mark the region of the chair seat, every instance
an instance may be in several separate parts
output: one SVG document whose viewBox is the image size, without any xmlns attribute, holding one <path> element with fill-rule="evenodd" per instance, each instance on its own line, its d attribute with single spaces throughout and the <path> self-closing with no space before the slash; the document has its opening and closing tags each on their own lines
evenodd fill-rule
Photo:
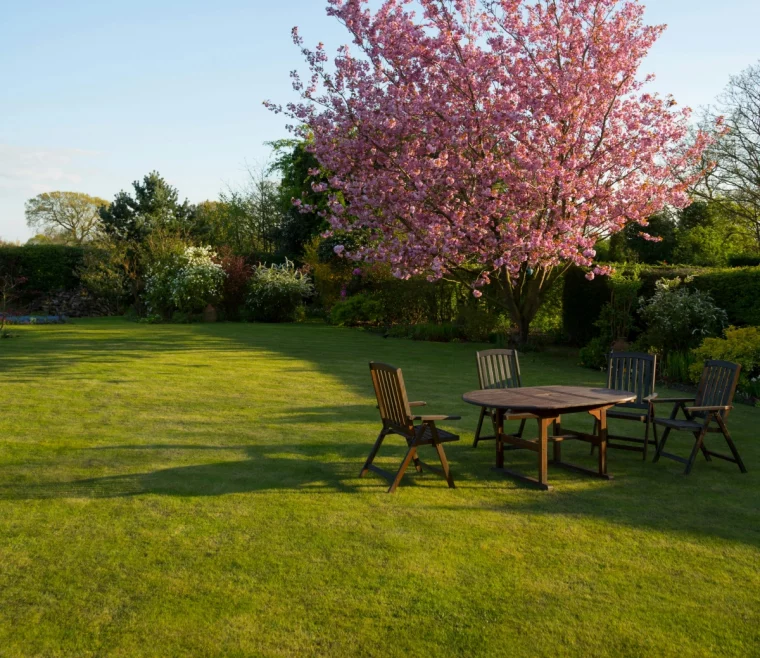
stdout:
<svg viewBox="0 0 760 658">
<path fill-rule="evenodd" d="M 436 427 L 438 435 L 439 442 L 443 443 L 457 441 L 461 438 L 459 436 Z M 418 444 L 423 445 L 432 443 L 432 431 L 430 425 L 424 424 L 424 429 L 419 439 Z"/>
<path fill-rule="evenodd" d="M 647 414 L 644 410 L 638 411 L 632 411 L 614 410 L 615 409 L 607 411 L 607 418 L 610 419 L 633 420 L 641 422 L 646 422 L 647 418 Z"/>
<path fill-rule="evenodd" d="M 687 431 L 692 432 L 701 430 L 703 426 L 703 423 L 690 420 L 680 419 L 658 418 L 654 418 L 654 424 L 680 431 Z"/>
</svg>

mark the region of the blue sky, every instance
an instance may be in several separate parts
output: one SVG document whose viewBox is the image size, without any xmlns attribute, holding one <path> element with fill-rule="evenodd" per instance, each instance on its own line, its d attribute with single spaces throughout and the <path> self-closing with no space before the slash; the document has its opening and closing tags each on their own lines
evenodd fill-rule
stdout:
<svg viewBox="0 0 760 658">
<path fill-rule="evenodd" d="M 0 23 L 0 240 L 26 240 L 31 234 L 24 221 L 24 200 L 47 190 L 78 190 L 108 199 L 150 170 L 156 169 L 193 202 L 216 197 L 223 187 L 244 181 L 246 164 L 264 162 L 269 152 L 264 142 L 287 136 L 284 117 L 271 114 L 260 105 L 264 98 L 284 102 L 292 98 L 288 71 L 305 66 L 290 39 L 290 29 L 296 24 L 309 45 L 323 40 L 331 50 L 348 40 L 340 25 L 325 16 L 323 0 L 161 0 L 57 1 L 48 0 L 4 1 Z M 680 104 L 696 107 L 711 103 L 732 75 L 760 59 L 760 2 L 756 0 L 650 0 L 647 4 L 649 22 L 670 25 L 641 70 L 658 74 L 653 90 L 674 94 Z"/>
</svg>

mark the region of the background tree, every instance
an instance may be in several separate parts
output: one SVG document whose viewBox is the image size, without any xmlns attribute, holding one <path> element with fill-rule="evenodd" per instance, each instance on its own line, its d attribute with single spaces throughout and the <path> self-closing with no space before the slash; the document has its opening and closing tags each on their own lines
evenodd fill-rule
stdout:
<svg viewBox="0 0 760 658">
<path fill-rule="evenodd" d="M 105 205 L 99 210 L 104 232 L 113 239 L 133 243 L 142 241 L 153 231 L 159 229 L 171 232 L 186 231 L 190 229 L 193 215 L 193 208 L 186 199 L 180 204 L 178 190 L 166 182 L 164 178 L 154 171 L 143 177 L 142 181 L 133 182 L 133 194 L 122 191 L 116 195 L 113 202 Z"/>
<path fill-rule="evenodd" d="M 259 259 L 271 259 L 279 250 L 278 233 L 283 221 L 283 214 L 277 182 L 269 178 L 267 166 L 248 169 L 248 179 L 243 186 L 231 187 L 220 193 L 219 201 L 206 201 L 196 205 L 191 233 L 197 241 L 219 247 L 229 247 L 234 253 L 247 256 L 254 260 Z"/>
<path fill-rule="evenodd" d="M 760 252 L 760 62 L 732 78 L 727 88 L 715 107 L 707 111 L 703 121 L 706 128 L 719 116 L 724 116 L 726 129 L 705 153 L 705 157 L 718 165 L 695 187 L 694 194 L 720 205 L 724 214 L 733 218 L 751 231 L 755 238 L 755 250 Z"/>
<path fill-rule="evenodd" d="M 605 260 L 613 262 L 635 262 L 653 264 L 664 262 L 686 265 L 711 266 L 726 266 L 731 256 L 749 253 L 754 248 L 754 236 L 745 223 L 736 221 L 729 205 L 713 201 L 696 201 L 690 205 L 679 210 L 669 208 L 649 219 L 648 226 L 644 229 L 637 225 L 630 225 L 610 238 L 607 252 L 603 254 Z M 652 237 L 659 238 L 653 242 Z"/>
<path fill-rule="evenodd" d="M 189 233 L 193 224 L 194 210 L 187 200 L 180 204 L 178 191 L 154 171 L 133 183 L 133 195 L 121 190 L 115 197 L 114 201 L 99 210 L 110 253 L 107 263 L 110 280 L 118 281 L 123 273 L 134 307 L 139 313 L 144 310 L 142 298 L 147 270 L 154 254 L 169 248 L 180 240 L 180 235 Z"/>
<path fill-rule="evenodd" d="M 548 290 L 571 263 L 593 268 L 596 241 L 656 214 L 668 205 L 680 208 L 688 204 L 687 187 L 695 182 L 700 171 L 682 180 L 675 176 L 698 161 L 709 139 L 703 132 L 691 146 L 684 146 L 690 111 L 674 109 L 675 101 L 646 93 L 636 75 L 641 62 L 664 28 L 643 25 L 643 8 L 637 1 L 497 0 L 419 0 L 421 18 L 408 9 L 411 0 L 386 0 L 374 14 L 362 0 L 329 0 L 328 12 L 350 31 L 359 56 L 342 47 L 329 72 L 324 48 L 305 49 L 296 29 L 293 34 L 312 71 L 306 83 L 294 74 L 294 86 L 304 101 L 287 106 L 300 137 L 313 139 L 312 149 L 334 190 L 326 218 L 334 229 L 358 236 L 359 248 L 335 247 L 356 260 L 389 262 L 398 278 L 424 273 L 432 279 L 448 276 L 472 285 L 477 297 L 484 291 L 508 310 L 523 340 Z M 588 277 L 605 271 L 596 266 Z M 278 113 L 282 107 L 268 103 Z"/>
<path fill-rule="evenodd" d="M 269 169 L 270 173 L 277 173 L 281 176 L 279 191 L 282 206 L 283 218 L 277 237 L 280 250 L 289 258 L 299 260 L 303 257 L 305 246 L 316 237 L 329 228 L 324 216 L 328 206 L 328 191 L 315 191 L 312 186 L 321 186 L 327 182 L 325 174 L 321 171 L 319 163 L 313 153 L 308 149 L 309 142 L 305 140 L 281 140 L 271 143 L 275 154 L 275 159 Z M 299 199 L 303 206 L 294 206 L 293 199 Z"/>
<path fill-rule="evenodd" d="M 25 207 L 25 213 L 28 226 L 38 229 L 53 242 L 80 245 L 96 236 L 101 229 L 99 208 L 108 205 L 105 200 L 82 193 L 57 191 L 39 195 L 27 201 Z"/>
</svg>

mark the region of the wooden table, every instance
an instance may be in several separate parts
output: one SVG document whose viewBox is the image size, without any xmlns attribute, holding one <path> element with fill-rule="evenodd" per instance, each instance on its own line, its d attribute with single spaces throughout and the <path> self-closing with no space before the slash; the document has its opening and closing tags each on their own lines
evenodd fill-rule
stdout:
<svg viewBox="0 0 760 658">
<path fill-rule="evenodd" d="M 463 395 L 463 400 L 470 404 L 491 409 L 495 412 L 494 424 L 497 439 L 496 465 L 495 469 L 505 474 L 533 484 L 544 490 L 553 488 L 548 484 L 548 443 L 553 442 L 553 457 L 551 464 L 604 479 L 613 479 L 607 472 L 607 410 L 615 405 L 636 400 L 636 395 L 629 392 L 608 389 L 565 386 L 541 386 L 506 389 L 492 389 L 473 391 Z M 598 472 L 561 461 L 561 443 L 566 440 L 582 440 L 598 447 Z M 505 444 L 518 448 L 527 449 L 538 453 L 538 478 L 533 478 L 516 471 L 504 468 L 504 454 Z M 525 439 L 504 433 L 504 415 L 527 414 L 536 416 L 539 434 L 536 440 Z M 593 434 L 571 431 L 563 434 L 560 427 L 561 416 L 567 413 L 589 412 L 596 420 L 597 433 Z M 554 424 L 553 433 L 549 436 L 549 427 Z"/>
</svg>

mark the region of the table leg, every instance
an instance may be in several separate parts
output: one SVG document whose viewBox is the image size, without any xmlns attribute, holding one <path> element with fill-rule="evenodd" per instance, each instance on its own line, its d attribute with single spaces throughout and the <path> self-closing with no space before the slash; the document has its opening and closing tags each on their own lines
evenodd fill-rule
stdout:
<svg viewBox="0 0 760 658">
<path fill-rule="evenodd" d="M 538 418 L 539 430 L 538 472 L 538 481 L 541 486 L 548 487 L 548 430 L 549 426 L 553 421 L 550 419 Z"/>
<path fill-rule="evenodd" d="M 599 447 L 599 453 L 598 457 L 599 465 L 599 475 L 607 475 L 607 440 L 608 436 L 607 417 L 607 408 L 603 408 L 599 410 L 598 425 Z"/>
<path fill-rule="evenodd" d="M 609 480 L 614 479 L 607 472 L 607 407 L 592 410 L 588 411 L 595 419 L 595 428 L 593 434 L 572 431 L 564 433 L 566 437 L 586 441 L 599 448 L 599 461 L 597 470 L 590 469 L 561 461 L 560 456 L 559 444 L 555 443 L 552 464 L 573 471 Z M 555 424 L 555 434 L 559 434 L 560 418 Z"/>
<path fill-rule="evenodd" d="M 504 443 L 503 439 L 504 427 L 504 410 L 500 409 L 495 409 L 496 416 L 496 420 L 495 424 L 496 428 L 496 468 L 504 468 Z"/>
</svg>

